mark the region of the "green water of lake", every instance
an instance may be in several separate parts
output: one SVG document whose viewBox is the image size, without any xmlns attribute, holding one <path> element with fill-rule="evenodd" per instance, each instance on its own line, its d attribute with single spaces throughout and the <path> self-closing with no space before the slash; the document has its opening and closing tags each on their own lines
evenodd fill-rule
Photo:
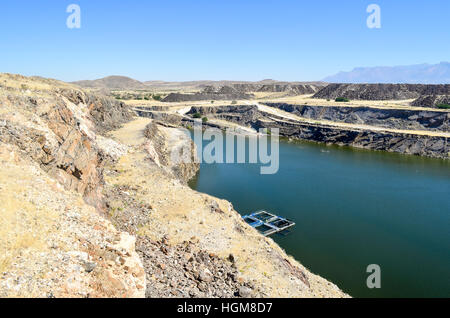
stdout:
<svg viewBox="0 0 450 318">
<path fill-rule="evenodd" d="M 441 160 L 332 146 L 332 147 L 303 142 L 280 142 L 280 169 L 276 175 L 260 175 L 260 165 L 242 164 L 202 164 L 199 175 L 190 183 L 191 188 L 231 201 L 237 211 L 244 215 L 257 210 L 264 209 L 293 220 L 298 224 L 288 236 L 273 236 L 280 246 L 313 272 L 333 282 L 346 292 L 355 297 L 450 297 L 450 162 Z M 366 285 L 368 264 L 378 264 L 381 268 L 381 289 L 369 289 Z"/>
</svg>

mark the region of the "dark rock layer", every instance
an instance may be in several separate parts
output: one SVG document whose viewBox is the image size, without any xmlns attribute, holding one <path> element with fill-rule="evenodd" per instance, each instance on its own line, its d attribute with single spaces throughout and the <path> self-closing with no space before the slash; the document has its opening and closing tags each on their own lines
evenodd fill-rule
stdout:
<svg viewBox="0 0 450 318">
<path fill-rule="evenodd" d="M 450 95 L 423 95 L 418 98 L 411 103 L 411 105 L 415 106 L 428 107 L 436 107 L 441 104 L 450 105 Z"/>
<path fill-rule="evenodd" d="M 442 85 L 405 84 L 330 84 L 323 88 L 314 95 L 313 98 L 330 99 L 335 99 L 339 97 L 347 98 L 353 100 L 397 100 L 416 99 L 423 95 L 450 95 L 450 84 Z"/>
<path fill-rule="evenodd" d="M 305 118 L 317 120 L 325 120 L 355 124 L 362 124 L 380 127 L 397 129 L 430 130 L 448 132 L 450 131 L 450 112 L 413 110 L 403 109 L 393 109 L 366 107 L 325 106 L 294 105 L 283 103 L 265 103 L 265 105 L 278 108 L 284 111 L 292 113 Z"/>
<path fill-rule="evenodd" d="M 422 135 L 409 134 L 386 132 L 379 132 L 355 129 L 349 129 L 326 126 L 327 125 L 317 125 L 294 122 L 268 121 L 258 121 L 256 126 L 260 128 L 279 128 L 281 136 L 330 144 L 334 144 L 342 146 L 349 146 L 367 149 L 401 153 L 406 154 L 448 159 L 450 151 L 447 138 Z"/>
<path fill-rule="evenodd" d="M 448 159 L 450 154 L 446 137 L 434 136 L 424 134 L 395 132 L 352 128 L 338 127 L 326 124 L 301 122 L 289 119 L 259 110 L 257 106 L 242 105 L 234 106 L 202 107 L 192 107 L 190 114 L 198 113 L 204 116 L 227 120 L 238 124 L 256 129 L 265 128 L 280 128 L 280 135 L 291 138 L 369 149 Z M 306 118 L 367 125 L 390 129 L 407 129 L 449 132 L 449 113 L 437 111 L 392 110 L 361 107 L 336 107 L 304 106 L 284 104 L 270 104 L 270 105 Z M 207 125 L 212 126 L 208 121 Z"/>
</svg>

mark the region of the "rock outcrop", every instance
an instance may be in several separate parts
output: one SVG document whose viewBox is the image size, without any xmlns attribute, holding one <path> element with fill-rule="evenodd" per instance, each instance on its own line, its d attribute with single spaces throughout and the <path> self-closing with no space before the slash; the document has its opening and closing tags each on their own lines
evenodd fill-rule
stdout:
<svg viewBox="0 0 450 318">
<path fill-rule="evenodd" d="M 29 154 L 34 160 L 40 164 L 42 169 L 54 177 L 68 189 L 77 191 L 83 195 L 87 201 L 93 204 L 99 201 L 101 178 L 101 169 L 104 159 L 120 149 L 114 142 L 103 137 L 100 133 L 117 127 L 131 118 L 132 114 L 124 104 L 111 99 L 92 95 L 60 82 L 40 79 L 35 80 L 15 75 L 4 76 L 5 86 L 2 90 L 0 97 L 2 105 L 2 112 L 0 116 L 0 141 L 18 146 L 23 151 Z"/>
<path fill-rule="evenodd" d="M 140 109 L 135 109 L 135 113 L 136 112 L 138 116 L 143 117 L 151 118 L 160 123 L 167 125 L 171 125 L 180 126 L 182 122 L 183 118 L 183 116 L 179 114 L 169 112 L 148 110 L 142 108 Z"/>
<path fill-rule="evenodd" d="M 245 126 L 250 126 L 259 116 L 259 112 L 257 106 L 251 105 L 229 105 L 231 106 L 201 107 L 192 107 L 188 114 L 192 115 L 197 113 L 203 116 L 211 115 L 215 118 L 226 120 L 235 123 Z"/>
<path fill-rule="evenodd" d="M 168 129 L 160 126 L 155 122 L 151 122 L 146 127 L 144 131 L 144 135 L 147 139 L 145 146 L 153 161 L 159 165 L 163 169 L 165 169 L 170 172 L 178 179 L 186 183 L 196 175 L 201 165 L 197 161 L 196 156 L 197 156 L 195 144 L 188 135 L 187 135 L 182 131 L 168 131 Z"/>
<path fill-rule="evenodd" d="M 436 106 L 441 104 L 446 105 L 450 105 L 450 94 L 446 95 L 425 95 L 421 96 L 415 100 L 411 103 L 412 106 L 429 107 L 436 107 Z"/>
<path fill-rule="evenodd" d="M 126 151 L 125 147 L 100 134 L 129 120 L 132 116 L 127 107 L 116 101 L 86 93 L 73 86 L 56 81 L 39 78 L 29 78 L 17 75 L 1 74 L 0 79 L 0 137 L 1 163 L 0 167 L 2 196 L 0 207 L 2 214 L 2 231 L 6 232 L 0 238 L 2 248 L 0 294 L 6 297 L 141 297 L 145 294 L 146 279 L 141 262 L 135 251 L 134 240 L 129 234 L 120 232 L 99 213 L 104 209 L 102 197 L 104 163 L 113 160 Z"/>
<path fill-rule="evenodd" d="M 146 278 L 141 261 L 135 250 L 135 239 L 127 233 L 120 232 L 91 206 L 87 205 L 79 194 L 65 190 L 63 186 L 43 171 L 35 161 L 30 159 L 16 146 L 0 142 L 0 251 L 0 297 L 143 297 L 145 293 Z"/>
</svg>

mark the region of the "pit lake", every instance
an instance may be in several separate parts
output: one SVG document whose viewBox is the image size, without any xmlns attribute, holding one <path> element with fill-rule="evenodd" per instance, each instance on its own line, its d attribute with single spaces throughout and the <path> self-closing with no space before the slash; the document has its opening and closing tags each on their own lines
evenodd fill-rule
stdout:
<svg viewBox="0 0 450 318">
<path fill-rule="evenodd" d="M 361 150 L 345 147 L 319 145 L 314 143 L 280 141 L 279 147 L 280 159 L 278 173 L 273 175 L 260 175 L 260 164 L 202 164 L 199 174 L 190 183 L 191 188 L 230 201 L 236 210 L 243 215 L 259 210 L 265 210 L 295 221 L 296 225 L 288 236 L 276 235 L 272 237 L 278 244 L 312 272 L 326 278 L 354 297 L 450 297 L 450 161 L 382 152 Z M 381 267 L 381 289 L 368 289 L 366 282 L 368 277 L 367 266 L 375 263 Z"/>
</svg>

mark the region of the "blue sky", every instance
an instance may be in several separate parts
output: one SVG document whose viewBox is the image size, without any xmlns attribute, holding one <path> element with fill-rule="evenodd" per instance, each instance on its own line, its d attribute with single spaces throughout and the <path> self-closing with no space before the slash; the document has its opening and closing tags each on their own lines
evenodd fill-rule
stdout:
<svg viewBox="0 0 450 318">
<path fill-rule="evenodd" d="M 448 22 L 450 0 L 413 1 L 409 0 L 317 0 L 313 1 L 287 0 L 208 0 L 164 1 L 124 0 L 2 0 L 0 6 L 0 72 L 18 73 L 26 75 L 37 75 L 65 80 L 93 79 L 109 75 L 125 75 L 141 80 L 193 80 L 210 79 L 259 80 L 269 78 L 281 80 L 318 80 L 340 71 L 347 71 L 360 66 L 386 66 L 441 62 L 450 60 L 450 26 Z M 368 29 L 366 7 L 374 2 L 381 7 L 382 29 Z M 81 29 L 66 28 L 67 6 L 73 3 L 81 6 Z"/>
</svg>

